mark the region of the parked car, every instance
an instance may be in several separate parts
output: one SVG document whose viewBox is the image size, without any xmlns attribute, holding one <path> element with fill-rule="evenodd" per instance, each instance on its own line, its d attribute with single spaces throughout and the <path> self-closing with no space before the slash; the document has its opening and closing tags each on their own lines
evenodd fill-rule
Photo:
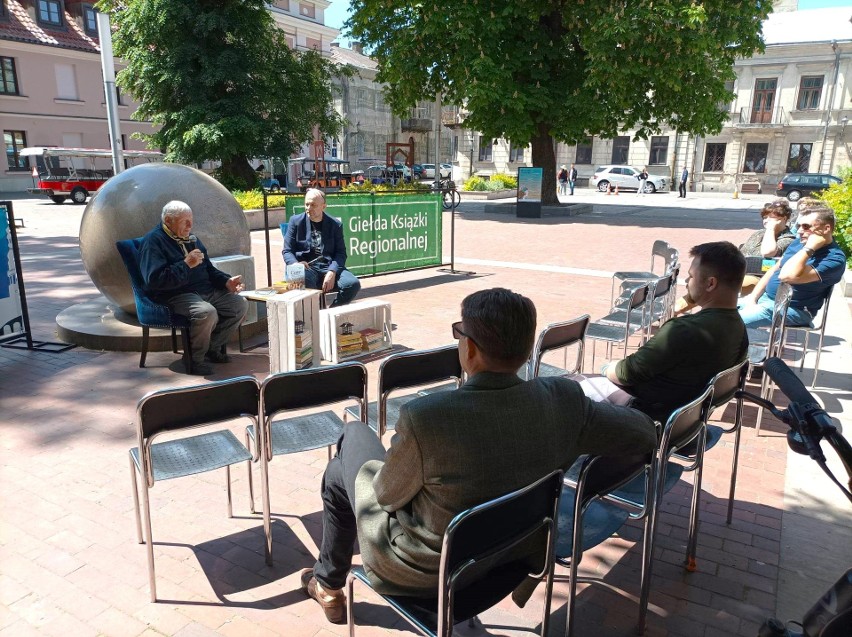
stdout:
<svg viewBox="0 0 852 637">
<path fill-rule="evenodd" d="M 613 187 L 617 186 L 621 189 L 638 190 L 639 184 L 638 176 L 641 172 L 630 166 L 624 165 L 604 165 L 596 168 L 589 184 L 602 192 L 606 192 L 610 183 Z M 665 191 L 669 189 L 669 179 L 664 176 L 649 174 L 645 188 L 645 193 L 653 193 L 659 191 Z"/>
<path fill-rule="evenodd" d="M 422 178 L 426 178 L 435 179 L 435 164 L 422 164 Z M 440 165 L 440 177 L 443 179 L 450 178 L 452 174 L 452 164 L 442 163 Z"/>
<path fill-rule="evenodd" d="M 422 173 L 422 165 L 420 164 L 413 164 L 412 169 L 414 177 L 415 178 L 419 179 L 421 177 Z"/>
<path fill-rule="evenodd" d="M 803 196 L 808 196 L 812 194 L 821 192 L 833 184 L 842 182 L 839 178 L 829 174 L 795 173 L 788 173 L 779 182 L 776 189 L 776 196 L 782 197 L 786 197 L 791 201 L 797 201 Z"/>
</svg>

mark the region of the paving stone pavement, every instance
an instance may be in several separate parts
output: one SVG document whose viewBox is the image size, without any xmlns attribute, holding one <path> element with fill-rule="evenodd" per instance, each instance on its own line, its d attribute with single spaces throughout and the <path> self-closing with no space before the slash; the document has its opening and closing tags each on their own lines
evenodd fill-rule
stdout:
<svg viewBox="0 0 852 637">
<path fill-rule="evenodd" d="M 319 482 L 327 459 L 325 450 L 275 458 L 270 465 L 275 565 L 265 566 L 261 517 L 249 513 L 245 468 L 233 467 L 234 518 L 227 518 L 223 471 L 155 484 L 151 496 L 159 603 L 149 603 L 144 545 L 136 544 L 127 450 L 136 444 L 135 404 L 144 393 L 161 387 L 193 385 L 202 379 L 181 375 L 175 354 L 151 353 L 146 369 L 138 368 L 138 352 L 97 352 L 78 348 L 59 354 L 0 348 L 0 498 L 0 635 L 173 635 L 184 637 L 211 635 L 345 635 L 345 627 L 330 625 L 298 589 L 298 570 L 314 563 L 321 532 Z M 688 474 L 664 500 L 658 531 L 647 636 L 753 636 L 767 614 L 797 619 L 852 562 L 847 503 L 839 502 L 833 485 L 805 459 L 789 457 L 780 423 L 764 418 L 765 436 L 754 436 L 754 409 L 746 408 L 733 524 L 724 524 L 733 443 L 725 440 L 708 454 L 702 488 L 698 572 L 688 573 L 682 567 L 692 475 Z M 483 203 L 463 202 L 456 219 L 456 264 L 475 275 L 450 274 L 431 269 L 364 279 L 362 298 L 379 297 L 392 301 L 395 346 L 417 349 L 453 342 L 449 327 L 464 296 L 483 287 L 504 286 L 528 294 L 537 304 L 540 326 L 582 314 L 601 316 L 610 304 L 610 270 L 647 268 L 652 240 L 665 237 L 685 255 L 692 244 L 723 239 L 741 242 L 758 224 L 757 210 L 767 198 L 735 200 L 695 196 L 683 202 L 672 195 L 608 197 L 580 189 L 575 200 L 591 204 L 592 211 L 574 217 L 550 216 L 536 221 L 483 213 Z M 19 233 L 33 331 L 36 339 L 55 340 L 55 316 L 67 306 L 99 296 L 80 263 L 78 241 L 81 207 L 17 198 L 14 206 L 26 223 Z M 577 635 L 632 636 L 636 619 L 641 544 L 639 525 L 628 525 L 614 538 L 585 554 L 580 574 L 601 579 L 603 584 L 578 585 Z M 816 395 L 841 421 L 850 425 L 850 321 L 848 304 L 835 302 Z M 459 625 L 457 635 L 530 635 L 539 625 L 543 599 L 541 588 L 522 611 L 507 599 L 481 617 L 482 626 Z M 414 632 L 360 587 L 355 601 L 360 635 L 394 635 Z M 262 380 L 269 368 L 263 347 L 216 368 L 215 379 L 250 373 Z M 562 635 L 565 618 L 566 571 L 560 569 L 554 591 L 550 635 Z M 265 280 L 263 232 L 254 232 L 252 240 L 259 282 Z M 273 274 L 280 279 L 280 240 L 273 235 Z M 449 214 L 445 214 L 444 260 L 449 261 Z M 786 354 L 796 363 L 801 352 L 793 346 Z M 715 416 L 731 421 L 733 406 Z M 380 361 L 368 362 L 372 381 Z M 600 347 L 595 368 L 604 360 Z"/>
</svg>

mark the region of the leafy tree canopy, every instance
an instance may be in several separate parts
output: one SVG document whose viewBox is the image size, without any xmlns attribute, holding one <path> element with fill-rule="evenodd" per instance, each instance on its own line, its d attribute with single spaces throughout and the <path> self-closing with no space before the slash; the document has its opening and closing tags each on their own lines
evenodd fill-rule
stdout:
<svg viewBox="0 0 852 637">
<path fill-rule="evenodd" d="M 222 161 L 222 178 L 226 185 L 253 184 L 256 178 L 247 161 L 248 156 L 287 157 L 313 137 L 315 124 L 323 136 L 338 134 L 342 123 L 333 110 L 331 86 L 332 66 L 315 51 L 295 53 L 287 45 L 284 34 L 277 27 L 262 0 L 103 0 L 98 3 L 98 9 L 109 12 L 114 30 L 114 52 L 128 63 L 118 76 L 117 83 L 141 103 L 134 117 L 159 125 L 158 131 L 146 137 L 149 145 L 166 149 L 168 159 L 183 162 Z"/>
<path fill-rule="evenodd" d="M 760 25 L 772 8 L 767 0 L 571 0 L 455 0 L 440 6 L 415 0 L 352 0 L 353 15 L 346 25 L 352 37 L 363 42 L 379 65 L 378 80 L 390 85 L 388 100 L 396 112 L 403 112 L 421 99 L 432 99 L 439 90 L 445 103 L 464 105 L 469 112 L 465 126 L 489 137 L 504 137 L 517 144 L 532 144 L 533 164 L 545 168 L 545 194 L 555 190 L 553 139 L 573 145 L 590 134 L 612 139 L 622 130 L 636 129 L 636 138 L 646 138 L 666 125 L 695 135 L 719 132 L 725 119 L 717 104 L 733 99 L 724 82 L 734 79 L 733 61 L 763 50 Z"/>
</svg>

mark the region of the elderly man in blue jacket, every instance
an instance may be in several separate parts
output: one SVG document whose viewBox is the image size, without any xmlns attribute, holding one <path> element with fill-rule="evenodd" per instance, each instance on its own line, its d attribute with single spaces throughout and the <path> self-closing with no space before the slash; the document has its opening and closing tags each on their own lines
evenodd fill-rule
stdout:
<svg viewBox="0 0 852 637">
<path fill-rule="evenodd" d="M 305 213 L 296 215 L 289 221 L 284 241 L 283 258 L 287 265 L 302 263 L 305 267 L 305 284 L 307 288 L 320 290 L 324 293 L 337 292 L 337 297 L 333 305 L 344 305 L 350 303 L 360 290 L 360 282 L 352 273 L 345 269 L 346 253 L 342 224 L 340 221 L 324 213 L 326 205 L 325 195 L 321 190 L 311 188 L 307 190 L 305 197 Z"/>
</svg>

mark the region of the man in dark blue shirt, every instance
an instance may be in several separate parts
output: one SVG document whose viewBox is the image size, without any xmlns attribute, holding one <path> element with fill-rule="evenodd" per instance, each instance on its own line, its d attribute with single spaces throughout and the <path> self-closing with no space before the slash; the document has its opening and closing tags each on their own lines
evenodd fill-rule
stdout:
<svg viewBox="0 0 852 637">
<path fill-rule="evenodd" d="M 822 306 L 833 285 L 839 282 L 845 269 L 846 256 L 833 239 L 833 233 L 836 223 L 832 209 L 823 205 L 808 208 L 798 219 L 797 239 L 785 250 L 781 260 L 762 277 L 750 295 L 742 300 L 738 308 L 746 327 L 757 327 L 770 326 L 777 289 L 782 282 L 792 285 L 792 296 L 786 317 L 787 326 L 810 326 L 814 317 Z"/>
<path fill-rule="evenodd" d="M 161 216 L 162 223 L 145 235 L 139 253 L 139 265 L 148 295 L 156 302 L 168 305 L 174 313 L 189 317 L 192 354 L 191 375 L 206 375 L 214 370 L 205 360 L 217 363 L 229 362 L 225 347 L 230 336 L 243 320 L 247 310 L 247 301 L 237 294 L 244 287 L 240 276 L 231 276 L 217 269 L 210 263 L 206 249 L 199 239 L 191 234 L 194 213 L 185 202 L 172 201 L 164 205 Z"/>
</svg>

